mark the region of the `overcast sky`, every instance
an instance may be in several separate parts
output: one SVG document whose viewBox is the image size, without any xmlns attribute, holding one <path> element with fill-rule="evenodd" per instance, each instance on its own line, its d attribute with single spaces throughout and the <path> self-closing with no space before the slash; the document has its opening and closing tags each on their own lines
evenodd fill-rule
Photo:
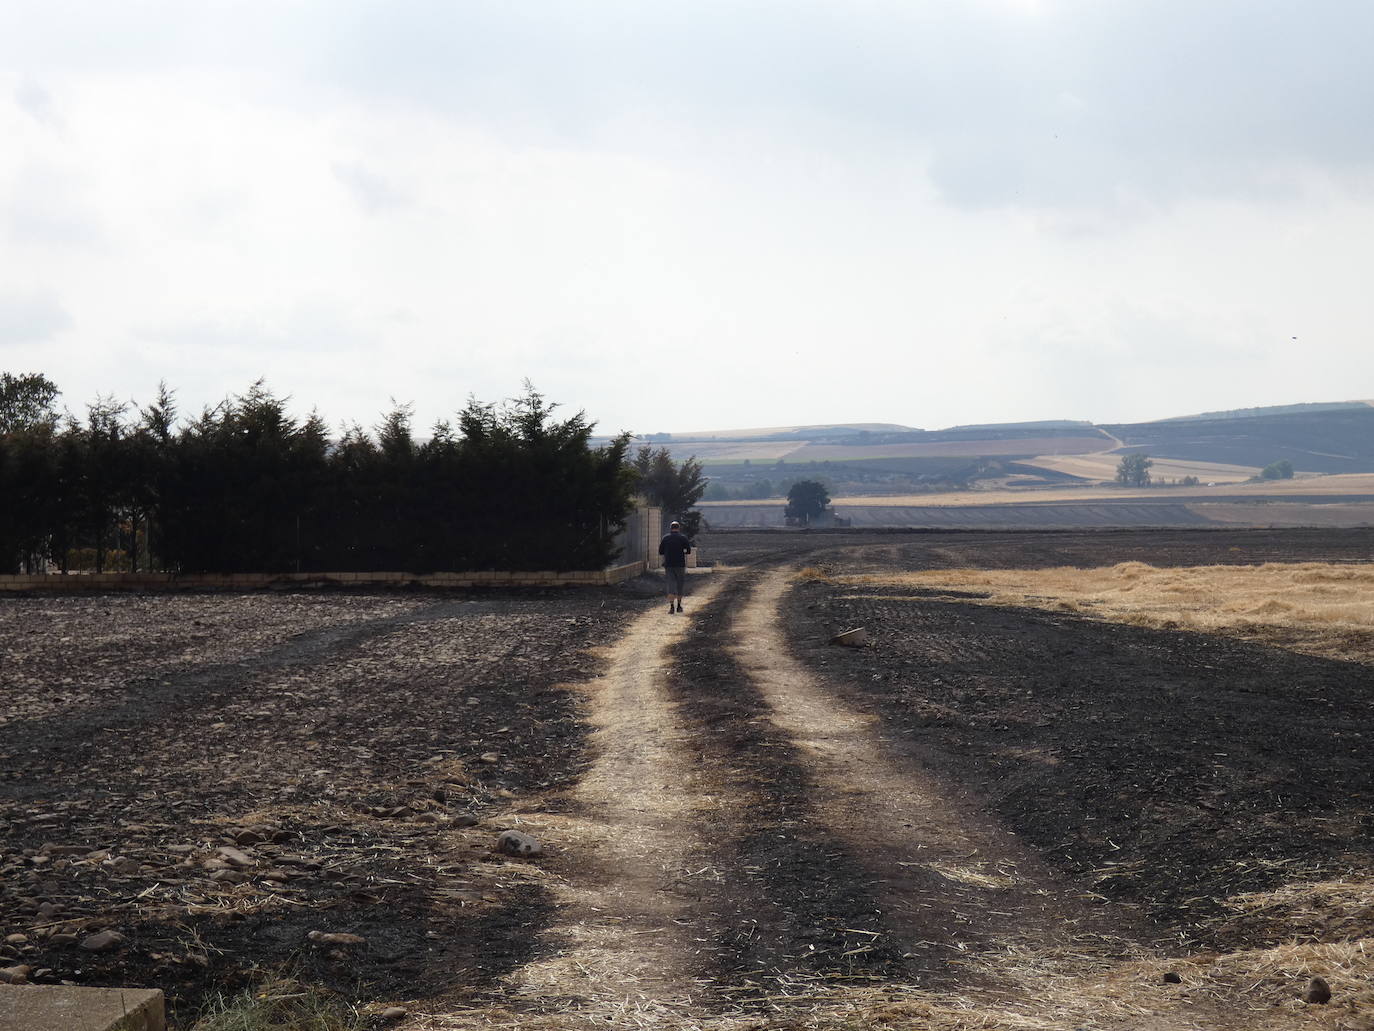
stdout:
<svg viewBox="0 0 1374 1031">
<path fill-rule="evenodd" d="M 509 398 L 524 380 L 608 430 L 651 431 L 876 420 L 919 426 L 1056 418 L 1128 421 L 1232 407 L 1374 396 L 1374 4 L 1327 0 L 990 0 L 733 3 L 275 0 L 9 0 L 0 7 L 0 370 L 46 372 L 75 411 L 100 392 L 146 402 L 161 379 L 193 410 L 258 380 L 330 421 L 374 424 L 393 398 L 414 403 L 422 427 L 477 398 Z"/>
</svg>

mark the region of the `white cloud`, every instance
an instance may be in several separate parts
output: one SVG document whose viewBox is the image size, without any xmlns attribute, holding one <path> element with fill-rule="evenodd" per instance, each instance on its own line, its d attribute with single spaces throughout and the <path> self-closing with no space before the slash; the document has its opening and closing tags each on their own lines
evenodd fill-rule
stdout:
<svg viewBox="0 0 1374 1031">
<path fill-rule="evenodd" d="M 38 344 L 50 341 L 72 326 L 72 317 L 54 295 L 44 292 L 20 293 L 0 292 L 0 348 L 21 344 Z M 0 360 L 4 354 L 0 350 Z"/>
<path fill-rule="evenodd" d="M 17 106 L 39 124 L 51 128 L 61 128 L 62 122 L 50 93 L 37 81 L 30 79 L 23 79 L 14 90 L 14 99 Z"/>
<path fill-rule="evenodd" d="M 470 394 L 500 399 L 529 377 L 550 397 L 587 411 L 609 431 L 861 419 L 926 425 L 1072 416 L 1112 420 L 1259 403 L 1369 395 L 1371 302 L 1362 274 L 1374 256 L 1374 142 L 1355 128 L 1374 115 L 1374 73 L 1359 53 L 1374 15 L 1343 5 L 1129 3 L 793 4 L 654 6 L 623 2 L 529 8 L 422 1 L 15 5 L 0 18 L 0 212 L 0 263 L 18 296 L 47 298 L 68 320 L 3 360 L 36 362 L 74 399 L 106 391 L 145 396 L 165 378 L 192 408 L 260 378 L 331 419 L 371 422 L 393 397 L 416 400 L 418 425 L 454 412 Z"/>
</svg>

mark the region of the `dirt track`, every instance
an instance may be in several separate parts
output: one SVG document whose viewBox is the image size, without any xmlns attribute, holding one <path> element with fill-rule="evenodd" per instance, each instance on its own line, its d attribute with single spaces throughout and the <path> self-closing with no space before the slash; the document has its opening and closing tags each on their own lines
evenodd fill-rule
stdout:
<svg viewBox="0 0 1374 1031">
<path fill-rule="evenodd" d="M 1201 950 L 1258 947 L 1297 933 L 1324 942 L 1370 937 L 1372 905 L 1297 924 L 1299 913 L 1236 914 L 1226 898 L 1295 881 L 1367 874 L 1374 841 L 1374 786 L 1364 746 L 1374 732 L 1369 660 L 1335 663 L 1260 644 L 967 604 L 957 597 L 854 590 L 815 577 L 793 586 L 790 571 L 803 564 L 862 569 L 981 565 L 1368 559 L 1367 533 L 740 535 L 707 540 L 708 553 L 735 566 L 697 577 L 683 617 L 625 592 L 509 596 L 14 600 L 5 604 L 6 681 L 25 687 L 0 730 L 4 930 L 31 936 L 10 958 L 83 983 L 147 983 L 169 988 L 186 1014 L 208 987 L 241 982 L 251 964 L 286 962 L 359 998 L 408 1001 L 418 1028 L 623 1022 L 688 1026 L 837 1021 L 856 1007 L 909 1006 L 1017 1006 L 1028 1027 L 1297 1027 L 1292 981 L 1252 987 L 1268 1016 L 1237 1016 L 1192 982 L 1160 987 L 1159 972 Z M 1083 1003 L 1083 987 L 1123 977 L 1144 985 L 1153 1016 L 1131 1020 Z M 238 878 L 211 880 L 217 848 L 256 825 L 280 839 L 245 845 L 255 863 Z M 549 853 L 535 863 L 496 856 L 490 843 L 505 826 L 538 833 Z M 50 935 L 116 926 L 130 939 L 113 953 L 84 954 Z M 164 646 L 136 649 L 94 629 L 160 612 L 164 621 L 142 627 Z M 361 932 L 366 947 L 332 955 L 305 946 L 308 928 Z M 827 648 L 825 638 L 852 622 L 869 626 L 873 648 Z M 183 640 L 193 619 L 220 629 L 201 643 Z M 135 760 L 122 730 L 151 727 Z M 957 1027 L 959 1018 L 920 1010 L 929 1027 Z M 53 692 L 54 655 L 67 682 Z"/>
</svg>

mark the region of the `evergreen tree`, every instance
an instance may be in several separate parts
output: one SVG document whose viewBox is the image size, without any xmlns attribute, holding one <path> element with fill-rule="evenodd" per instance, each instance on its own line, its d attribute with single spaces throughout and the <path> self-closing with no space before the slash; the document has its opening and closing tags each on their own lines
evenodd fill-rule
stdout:
<svg viewBox="0 0 1374 1031">
<path fill-rule="evenodd" d="M 707 483 L 701 464 L 693 456 L 686 459 L 679 465 L 674 463 L 670 451 L 666 448 L 654 449 L 646 445 L 639 448 L 633 462 L 636 489 L 651 505 L 662 509 L 664 524 L 674 520 L 682 522 L 685 530 L 690 521 L 694 526 L 699 523 L 700 515 L 691 513 L 691 509 L 706 491 Z"/>
</svg>

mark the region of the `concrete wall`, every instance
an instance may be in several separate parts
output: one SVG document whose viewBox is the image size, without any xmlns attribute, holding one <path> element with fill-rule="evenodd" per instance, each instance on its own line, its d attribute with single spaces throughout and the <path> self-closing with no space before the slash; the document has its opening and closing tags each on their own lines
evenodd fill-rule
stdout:
<svg viewBox="0 0 1374 1031">
<path fill-rule="evenodd" d="M 644 506 L 637 509 L 628 516 L 625 526 L 616 539 L 616 544 L 621 550 L 616 562 L 623 565 L 639 562 L 645 563 L 647 568 L 653 568 L 658 541 L 657 528 L 661 520 L 661 508 Z"/>
</svg>

